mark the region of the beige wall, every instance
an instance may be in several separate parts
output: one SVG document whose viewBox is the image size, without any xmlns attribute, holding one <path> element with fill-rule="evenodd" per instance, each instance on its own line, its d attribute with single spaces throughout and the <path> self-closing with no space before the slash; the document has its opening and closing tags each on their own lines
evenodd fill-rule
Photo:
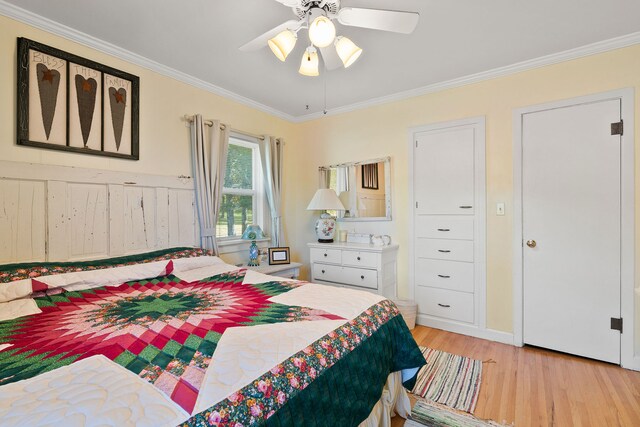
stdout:
<svg viewBox="0 0 640 427">
<path fill-rule="evenodd" d="M 0 62 L 0 75 L 2 79 L 0 86 L 0 159 L 18 161 L 165 175 L 191 175 L 188 125 L 181 119 L 184 114 L 200 113 L 207 119 L 215 118 L 237 129 L 256 134 L 268 134 L 284 138 L 286 145 L 283 204 L 288 211 L 294 211 L 298 207 L 288 196 L 288 183 L 296 182 L 299 171 L 297 167 L 299 130 L 295 124 L 154 72 L 5 17 L 0 15 L 0 56 L 5 59 Z M 16 73 L 17 37 L 25 37 L 127 72 L 140 77 L 140 161 L 135 161 L 100 157 L 20 146 L 16 145 L 16 97 L 17 77 Z M 289 235 L 292 230 L 285 228 L 285 236 Z"/>
<path fill-rule="evenodd" d="M 504 331 L 512 330 L 512 112 L 515 108 L 632 86 L 640 93 L 640 45 L 466 86 L 300 124 L 294 124 L 158 74 L 4 17 L 0 16 L 0 53 L 5 60 L 0 62 L 0 159 L 170 175 L 190 174 L 188 129 L 179 118 L 186 113 L 201 112 L 206 118 L 217 118 L 235 128 L 254 133 L 269 133 L 286 139 L 284 190 L 285 234 L 291 247 L 293 260 L 309 263 L 306 243 L 314 240 L 313 225 L 316 213 L 304 210 L 318 185 L 317 166 L 391 156 L 391 176 L 393 221 L 349 224 L 345 225 L 351 231 L 390 234 L 399 245 L 399 292 L 402 297 L 408 295 L 408 227 L 410 210 L 408 204 L 408 154 L 407 129 L 414 126 L 481 115 L 486 116 L 488 231 L 487 323 L 489 328 Z M 141 78 L 140 162 L 110 159 L 17 146 L 15 142 L 16 102 L 16 83 L 15 62 L 17 37 L 26 37 L 126 71 Z M 496 202 L 506 202 L 506 215 L 501 217 L 493 215 Z M 640 309 L 637 308 L 636 327 L 640 339 Z M 640 216 L 637 212 L 637 233 L 640 237 Z M 637 197 L 640 201 L 640 181 L 636 185 Z M 640 266 L 640 249 L 637 253 L 636 267 Z M 636 123 L 640 109 L 636 97 Z"/>
<path fill-rule="evenodd" d="M 348 224 L 359 232 L 389 233 L 400 246 L 399 259 L 399 294 L 408 296 L 408 227 L 410 216 L 408 186 L 409 148 L 407 140 L 408 128 L 421 125 L 476 116 L 486 116 L 487 204 L 488 208 L 487 241 L 487 327 L 502 331 L 512 332 L 512 210 L 513 206 L 512 151 L 512 112 L 516 108 L 632 86 L 640 94 L 640 45 L 631 47 L 427 95 L 344 114 L 327 117 L 300 125 L 307 149 L 298 162 L 306 165 L 305 170 L 313 171 L 318 166 L 385 156 L 392 156 L 392 188 L 393 222 Z M 306 180 L 301 179 L 296 189 L 301 199 L 294 211 L 287 212 L 287 222 L 296 217 L 297 222 L 291 245 L 300 250 L 312 237 L 313 214 L 300 215 L 318 182 L 314 174 L 309 174 Z M 506 202 L 506 216 L 495 216 L 496 202 Z M 636 186 L 636 198 L 640 201 L 640 182 Z M 635 319 L 640 332 L 640 310 Z M 636 123 L 640 109 L 636 97 Z M 299 252 L 305 262 L 309 259 L 305 252 Z M 636 234 L 640 236 L 640 215 Z M 640 148 L 636 148 L 636 158 L 640 153 Z"/>
<path fill-rule="evenodd" d="M 185 114 L 201 113 L 205 117 L 218 119 L 236 129 L 258 134 L 270 134 L 284 138 L 291 153 L 285 160 L 286 177 L 284 182 L 296 182 L 289 177 L 296 174 L 296 167 L 290 163 L 295 157 L 298 130 L 294 124 L 159 74 L 29 26 L 14 20 L 0 16 L 0 71 L 1 81 L 0 90 L 0 159 L 24 162 L 29 162 L 167 175 L 191 175 L 189 143 L 189 129 L 181 117 Z M 133 161 L 46 150 L 16 145 L 16 73 L 17 37 L 25 37 L 122 70 L 140 77 L 140 161 Z M 285 192 L 285 207 L 290 204 Z"/>
</svg>

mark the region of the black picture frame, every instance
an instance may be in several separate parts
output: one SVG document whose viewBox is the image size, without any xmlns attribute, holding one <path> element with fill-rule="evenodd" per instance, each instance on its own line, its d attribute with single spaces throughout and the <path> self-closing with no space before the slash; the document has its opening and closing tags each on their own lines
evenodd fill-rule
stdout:
<svg viewBox="0 0 640 427">
<path fill-rule="evenodd" d="M 363 189 L 379 190 L 378 169 L 378 163 L 372 163 L 370 164 L 365 164 L 361 166 L 362 184 Z"/>
<path fill-rule="evenodd" d="M 274 247 L 272 248 L 268 248 L 269 265 L 273 265 L 290 264 L 290 252 L 289 247 Z"/>
<path fill-rule="evenodd" d="M 139 77 L 20 36 L 17 40 L 17 145 L 133 160 L 139 160 Z"/>
</svg>

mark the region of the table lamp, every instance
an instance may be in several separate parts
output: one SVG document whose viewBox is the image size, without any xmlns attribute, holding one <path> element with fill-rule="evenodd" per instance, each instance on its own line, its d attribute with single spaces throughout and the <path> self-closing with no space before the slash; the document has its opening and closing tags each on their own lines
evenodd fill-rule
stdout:
<svg viewBox="0 0 640 427">
<path fill-rule="evenodd" d="M 247 226 L 241 238 L 243 240 L 250 240 L 251 244 L 249 250 L 249 259 L 248 266 L 259 266 L 259 251 L 256 242 L 257 239 L 262 239 L 266 238 L 260 226 L 255 224 Z"/>
<path fill-rule="evenodd" d="M 326 212 L 328 210 L 345 210 L 344 206 L 333 189 L 319 189 L 316 192 L 306 210 L 319 210 L 324 211 L 316 222 L 315 225 L 315 231 L 318 238 L 318 242 L 323 243 L 332 243 L 335 234 L 336 224 L 335 218 L 334 218 Z"/>
</svg>

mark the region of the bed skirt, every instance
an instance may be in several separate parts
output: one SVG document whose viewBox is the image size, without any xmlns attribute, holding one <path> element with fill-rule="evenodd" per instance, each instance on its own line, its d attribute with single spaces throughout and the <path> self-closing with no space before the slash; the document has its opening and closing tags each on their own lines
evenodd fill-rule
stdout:
<svg viewBox="0 0 640 427">
<path fill-rule="evenodd" d="M 359 427 L 391 427 L 391 418 L 397 414 L 406 419 L 411 410 L 411 406 L 407 391 L 402 384 L 402 376 L 401 372 L 394 372 L 389 375 L 380 399 L 375 405 L 366 420 L 361 423 Z"/>
</svg>

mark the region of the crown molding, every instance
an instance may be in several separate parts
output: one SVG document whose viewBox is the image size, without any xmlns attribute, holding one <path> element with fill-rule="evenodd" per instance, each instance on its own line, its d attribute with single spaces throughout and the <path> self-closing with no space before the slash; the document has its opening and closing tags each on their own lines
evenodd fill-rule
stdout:
<svg viewBox="0 0 640 427">
<path fill-rule="evenodd" d="M 299 123 L 317 119 L 327 116 L 332 116 L 420 96 L 496 78 L 572 60 L 634 45 L 640 43 L 640 31 L 630 34 L 598 42 L 572 49 L 528 60 L 482 72 L 397 93 L 367 100 L 340 107 L 329 109 L 326 114 L 319 112 L 296 117 L 295 121 Z"/>
<path fill-rule="evenodd" d="M 132 52 L 59 23 L 14 5 L 3 0 L 0 0 L 0 14 L 29 25 L 118 58 L 198 88 L 237 102 L 290 122 L 295 122 L 296 117 L 253 100 L 164 65 Z"/>
<path fill-rule="evenodd" d="M 36 14 L 4 1 L 0 0 L 0 14 L 86 46 L 198 88 L 223 97 L 293 123 L 300 123 L 318 119 L 327 116 L 332 116 L 433 93 L 559 63 L 634 45 L 640 43 L 640 32 L 633 33 L 572 49 L 466 76 L 417 88 L 330 109 L 327 113 L 321 112 L 298 116 L 294 116 L 207 82 L 144 57 L 117 46 Z"/>
</svg>

